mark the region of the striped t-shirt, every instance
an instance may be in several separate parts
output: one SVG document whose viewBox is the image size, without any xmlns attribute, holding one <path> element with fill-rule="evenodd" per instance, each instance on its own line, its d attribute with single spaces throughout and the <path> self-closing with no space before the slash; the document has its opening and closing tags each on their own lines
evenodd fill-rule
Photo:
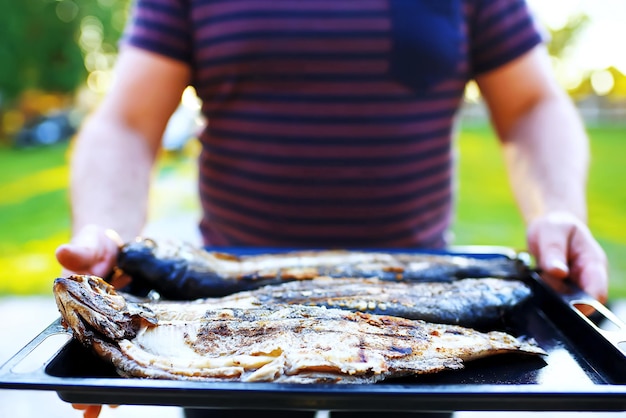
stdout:
<svg viewBox="0 0 626 418">
<path fill-rule="evenodd" d="M 209 122 L 201 137 L 202 149 L 199 161 L 199 190 L 203 211 L 201 229 L 207 245 L 315 247 L 443 247 L 453 208 L 453 124 L 468 80 L 520 56 L 542 42 L 523 0 L 138 0 L 125 40 L 131 44 L 190 64 L 193 71 L 193 84 L 203 102 L 203 112 Z"/>
</svg>

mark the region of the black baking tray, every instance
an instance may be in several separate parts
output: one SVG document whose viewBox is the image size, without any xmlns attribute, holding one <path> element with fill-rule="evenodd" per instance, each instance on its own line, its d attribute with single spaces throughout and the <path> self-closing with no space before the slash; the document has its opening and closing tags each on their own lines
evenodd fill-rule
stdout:
<svg viewBox="0 0 626 418">
<path fill-rule="evenodd" d="M 520 277 L 533 288 L 533 298 L 501 324 L 501 328 L 516 335 L 533 338 L 549 354 L 542 358 L 506 354 L 466 363 L 465 370 L 445 372 L 364 385 L 299 384 L 173 381 L 117 377 L 112 367 L 96 357 L 74 340 L 63 340 L 53 354 L 34 370 L 21 371 L 20 367 L 40 344 L 52 336 L 68 333 L 57 319 L 0 368 L 0 388 L 55 391 L 62 400 L 70 403 L 153 405 L 211 408 L 311 410 L 450 411 L 454 410 L 592 411 L 626 411 L 626 327 L 612 312 L 567 281 L 558 281 L 542 276 L 528 267 L 526 254 L 498 247 L 463 247 L 445 253 L 476 257 L 513 257 L 520 262 Z M 266 249 L 221 249 L 227 251 L 245 253 L 272 252 Z M 592 308 L 595 313 L 586 317 L 581 308 Z"/>
</svg>

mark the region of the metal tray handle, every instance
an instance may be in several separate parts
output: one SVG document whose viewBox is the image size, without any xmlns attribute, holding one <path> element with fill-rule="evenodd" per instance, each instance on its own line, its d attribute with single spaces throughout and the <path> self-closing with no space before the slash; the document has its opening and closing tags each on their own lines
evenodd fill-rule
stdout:
<svg viewBox="0 0 626 418">
<path fill-rule="evenodd" d="M 626 325 L 611 311 L 605 306 L 596 300 L 592 299 L 571 299 L 569 302 L 570 307 L 586 322 L 605 338 L 626 355 Z M 599 326 L 593 321 L 581 310 L 581 306 L 586 306 L 595 310 L 595 315 L 601 315 L 605 321 L 609 321 L 616 329 L 605 329 Z"/>
<path fill-rule="evenodd" d="M 555 291 L 563 302 L 590 326 L 626 356 L 626 324 L 604 305 L 586 293 L 570 280 L 562 280 L 549 277 L 545 275 L 541 275 L 541 280 L 547 283 L 551 289 Z M 599 321 L 593 321 L 587 311 L 593 312 L 593 317 L 601 316 L 603 320 L 607 321 L 616 329 L 605 329 L 598 325 Z"/>
<path fill-rule="evenodd" d="M 30 374 L 16 372 L 19 368 L 28 358 L 32 354 L 50 337 L 58 335 L 66 335 L 68 340 L 71 338 L 71 333 L 64 328 L 61 323 L 61 318 L 58 318 L 36 336 L 0 367 L 0 381 L 3 376 L 15 376 L 24 374 L 25 375 Z M 47 361 L 51 361 L 52 357 L 51 355 Z"/>
</svg>

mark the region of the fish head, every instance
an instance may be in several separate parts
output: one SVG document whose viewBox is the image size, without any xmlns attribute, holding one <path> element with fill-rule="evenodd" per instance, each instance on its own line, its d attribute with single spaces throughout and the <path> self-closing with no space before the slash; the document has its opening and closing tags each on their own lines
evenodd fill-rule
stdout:
<svg viewBox="0 0 626 418">
<path fill-rule="evenodd" d="M 156 317 L 149 309 L 135 303 L 127 302 L 123 296 L 117 293 L 114 287 L 100 277 L 89 275 L 72 275 L 65 278 L 57 278 L 54 282 L 53 291 L 57 305 L 63 319 L 64 326 L 72 330 L 74 335 L 85 344 L 89 344 L 94 337 L 116 340 L 123 338 L 132 338 L 141 327 L 156 325 Z"/>
</svg>

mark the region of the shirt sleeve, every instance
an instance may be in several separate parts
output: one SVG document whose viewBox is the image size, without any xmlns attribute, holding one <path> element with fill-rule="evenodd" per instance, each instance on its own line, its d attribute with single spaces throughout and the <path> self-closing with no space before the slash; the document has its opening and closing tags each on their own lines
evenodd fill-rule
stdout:
<svg viewBox="0 0 626 418">
<path fill-rule="evenodd" d="M 189 11 L 189 0 L 135 0 L 131 10 L 131 15 L 123 36 L 120 42 L 121 45 L 127 44 L 178 60 L 191 63 L 192 57 L 192 39 L 191 30 L 192 26 Z"/>
<path fill-rule="evenodd" d="M 540 30 L 533 17 L 525 0 L 477 0 L 475 4 L 475 8 L 469 26 L 472 77 L 495 69 L 519 57 L 544 41 Z"/>
</svg>

